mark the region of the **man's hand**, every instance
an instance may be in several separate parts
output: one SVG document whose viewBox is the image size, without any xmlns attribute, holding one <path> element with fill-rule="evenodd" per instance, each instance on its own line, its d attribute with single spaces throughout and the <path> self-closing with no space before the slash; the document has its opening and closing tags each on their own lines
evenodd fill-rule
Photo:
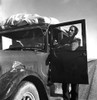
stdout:
<svg viewBox="0 0 97 100">
<path fill-rule="evenodd" d="M 74 51 L 80 46 L 78 42 L 76 41 L 74 42 L 72 42 L 71 46 L 71 50 Z"/>
</svg>

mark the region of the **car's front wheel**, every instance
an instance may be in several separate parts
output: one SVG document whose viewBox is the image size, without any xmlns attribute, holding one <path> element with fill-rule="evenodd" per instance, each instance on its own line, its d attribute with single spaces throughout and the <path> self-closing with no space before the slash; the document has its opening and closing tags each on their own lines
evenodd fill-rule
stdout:
<svg viewBox="0 0 97 100">
<path fill-rule="evenodd" d="M 40 100 L 38 91 L 34 84 L 30 82 L 24 81 L 22 82 L 21 83 L 16 90 L 15 94 L 13 95 L 13 99 L 11 100 Z"/>
</svg>

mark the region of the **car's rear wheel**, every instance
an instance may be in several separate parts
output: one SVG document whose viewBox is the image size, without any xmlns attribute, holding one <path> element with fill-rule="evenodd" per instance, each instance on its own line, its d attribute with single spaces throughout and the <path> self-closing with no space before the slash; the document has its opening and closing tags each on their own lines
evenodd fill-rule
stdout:
<svg viewBox="0 0 97 100">
<path fill-rule="evenodd" d="M 38 91 L 34 84 L 30 82 L 23 81 L 22 83 L 21 81 L 21 83 L 16 90 L 15 94 L 14 95 L 12 100 L 40 100 Z"/>
</svg>

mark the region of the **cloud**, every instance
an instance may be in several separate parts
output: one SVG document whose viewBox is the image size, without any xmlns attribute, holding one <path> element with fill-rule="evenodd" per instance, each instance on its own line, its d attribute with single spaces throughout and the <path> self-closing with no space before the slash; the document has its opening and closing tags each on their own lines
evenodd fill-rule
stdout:
<svg viewBox="0 0 97 100">
<path fill-rule="evenodd" d="M 5 19 L 6 17 L 5 13 L 3 11 L 2 7 L 0 7 L 0 21 Z"/>
<path fill-rule="evenodd" d="M 35 8 L 34 3 L 36 1 L 32 0 L 27 1 L 29 0 L 2 0 L 2 2 L 0 6 L 0 17 L 1 17 L 5 18 L 10 16 L 14 14 L 21 13 L 34 13 L 35 12 Z"/>
</svg>

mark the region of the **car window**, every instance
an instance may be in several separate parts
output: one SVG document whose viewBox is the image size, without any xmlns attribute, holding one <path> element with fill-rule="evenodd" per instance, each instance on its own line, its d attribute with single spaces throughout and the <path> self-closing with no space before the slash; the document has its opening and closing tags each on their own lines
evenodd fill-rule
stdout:
<svg viewBox="0 0 97 100">
<path fill-rule="evenodd" d="M 2 43 L 1 41 L 2 47 L 2 49 L 8 49 L 20 47 L 29 48 L 30 49 L 31 48 L 35 48 L 44 49 L 44 35 L 41 29 L 37 28 L 38 29 L 35 29 L 24 31 L 15 32 L 2 35 L 1 37 Z"/>
</svg>

